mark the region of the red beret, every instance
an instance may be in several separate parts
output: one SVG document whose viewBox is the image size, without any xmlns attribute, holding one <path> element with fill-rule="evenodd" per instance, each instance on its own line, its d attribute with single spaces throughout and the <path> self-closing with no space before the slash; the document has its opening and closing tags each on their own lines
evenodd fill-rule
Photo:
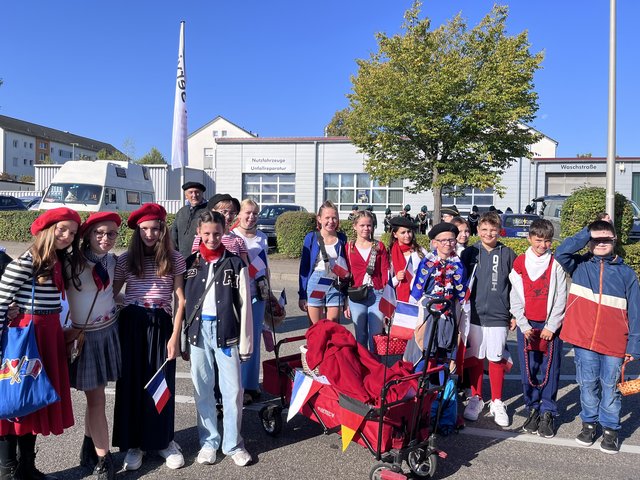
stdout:
<svg viewBox="0 0 640 480">
<path fill-rule="evenodd" d="M 154 220 L 165 221 L 167 213 L 164 207 L 155 203 L 147 203 L 130 214 L 127 224 L 129 228 L 134 229 L 141 223 L 147 221 Z"/>
<path fill-rule="evenodd" d="M 85 221 L 80 228 L 80 234 L 83 235 L 87 230 L 91 226 L 101 222 L 111 221 L 116 223 L 117 226 L 120 227 L 122 220 L 119 214 L 112 212 L 96 212 L 89 215 L 89 216 Z"/>
<path fill-rule="evenodd" d="M 64 207 L 52 209 L 42 214 L 35 220 L 31 226 L 31 233 L 35 236 L 41 231 L 51 226 L 52 225 L 62 221 L 73 221 L 80 225 L 82 221 L 78 213 L 71 209 Z"/>
</svg>

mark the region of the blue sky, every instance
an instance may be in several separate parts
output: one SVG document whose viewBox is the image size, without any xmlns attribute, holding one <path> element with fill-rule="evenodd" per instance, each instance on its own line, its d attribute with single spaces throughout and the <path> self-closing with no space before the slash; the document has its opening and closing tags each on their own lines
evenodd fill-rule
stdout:
<svg viewBox="0 0 640 480">
<path fill-rule="evenodd" d="M 170 162 L 173 105 L 180 20 L 186 20 L 186 52 L 188 129 L 191 133 L 218 115 L 262 136 L 320 136 L 335 111 L 349 105 L 345 95 L 351 91 L 350 76 L 356 73 L 355 58 L 366 58 L 377 49 L 374 33 L 381 31 L 391 34 L 398 32 L 410 0 L 278 0 L 214 1 L 72 0 L 44 1 L 23 0 L 3 3 L 0 36 L 0 77 L 5 81 L 0 90 L 0 113 L 104 141 L 124 150 L 127 144 L 134 145 L 137 158 L 156 145 Z M 510 8 L 508 30 L 513 33 L 528 29 L 533 51 L 545 51 L 545 60 L 534 81 L 540 97 L 538 116 L 533 126 L 559 142 L 558 155 L 572 157 L 579 153 L 606 156 L 609 1 L 605 0 L 506 1 Z M 622 156 L 639 155 L 634 117 L 640 106 L 637 90 L 640 1 L 618 0 L 618 72 L 617 153 Z M 422 12 L 437 26 L 461 11 L 471 26 L 490 10 L 493 0 L 424 0 Z"/>
</svg>

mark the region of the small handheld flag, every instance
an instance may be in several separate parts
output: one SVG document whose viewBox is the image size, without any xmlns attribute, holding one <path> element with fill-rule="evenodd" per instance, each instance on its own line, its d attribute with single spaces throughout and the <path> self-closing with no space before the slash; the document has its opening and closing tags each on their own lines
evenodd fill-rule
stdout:
<svg viewBox="0 0 640 480">
<path fill-rule="evenodd" d="M 402 301 L 398 301 L 396 307 L 390 330 L 390 336 L 408 340 L 411 339 L 418 324 L 421 319 L 420 311 L 421 309 L 419 305 L 410 304 Z"/>
<path fill-rule="evenodd" d="M 283 309 L 287 303 L 287 297 L 286 299 L 285 289 L 283 289 L 278 300 L 278 303 Z"/>
<path fill-rule="evenodd" d="M 326 295 L 327 292 L 333 283 L 333 279 L 326 277 L 321 277 L 318 282 L 314 289 L 311 293 L 310 297 L 316 299 L 323 299 Z"/>
<path fill-rule="evenodd" d="M 164 367 L 169 360 L 166 360 L 150 380 L 145 386 L 145 390 L 150 394 L 154 401 L 157 412 L 160 414 L 171 397 L 171 393 L 166 382 L 166 379 L 163 370 Z"/>
<path fill-rule="evenodd" d="M 341 279 L 347 279 L 350 275 L 346 261 L 342 256 L 338 256 L 331 270 L 335 274 Z"/>
<path fill-rule="evenodd" d="M 382 296 L 379 303 L 379 310 L 385 317 L 390 318 L 393 316 L 396 306 L 396 295 L 394 287 L 393 289 L 392 279 L 389 279 L 389 282 L 385 285 Z"/>
<path fill-rule="evenodd" d="M 299 370 L 296 369 L 292 390 L 290 405 L 288 410 L 287 421 L 290 421 L 300 410 L 307 402 L 322 386 L 321 382 L 316 382 L 310 377 Z"/>
<path fill-rule="evenodd" d="M 259 254 L 254 257 L 251 261 L 249 265 L 249 274 L 252 279 L 256 277 L 259 272 L 266 270 L 267 266 L 266 264 L 266 260 L 263 255 L 264 255 L 264 250 L 261 250 Z"/>
</svg>

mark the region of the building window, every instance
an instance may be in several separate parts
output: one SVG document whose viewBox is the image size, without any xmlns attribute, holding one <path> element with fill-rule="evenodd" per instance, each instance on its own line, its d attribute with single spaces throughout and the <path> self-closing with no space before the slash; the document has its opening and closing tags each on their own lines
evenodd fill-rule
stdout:
<svg viewBox="0 0 640 480">
<path fill-rule="evenodd" d="M 16 148 L 18 147 L 18 140 L 15 140 L 14 138 L 13 143 L 13 147 Z"/>
<path fill-rule="evenodd" d="M 62 158 L 72 159 L 72 151 L 68 151 L 60 149 L 59 150 L 59 156 Z"/>
<path fill-rule="evenodd" d="M 54 152 L 54 147 L 50 147 L 52 148 L 49 150 L 51 150 L 51 154 L 55 153 Z"/>
<path fill-rule="evenodd" d="M 227 131 L 226 130 L 222 130 L 221 132 L 221 136 L 224 137 L 228 136 L 227 135 Z"/>
<path fill-rule="evenodd" d="M 33 149 L 33 144 L 31 141 L 29 144 L 29 148 L 32 149 Z"/>
<path fill-rule="evenodd" d="M 257 202 L 261 207 L 264 204 L 291 204 L 295 203 L 295 174 L 243 174 L 243 198 L 250 198 Z"/>
<path fill-rule="evenodd" d="M 213 168 L 214 160 L 214 149 L 212 148 L 204 148 L 203 168 L 206 169 L 211 169 Z"/>
<path fill-rule="evenodd" d="M 24 165 L 27 165 L 27 159 L 24 159 L 23 162 Z"/>
<path fill-rule="evenodd" d="M 39 148 L 42 149 L 46 149 L 47 147 L 46 143 L 44 142 L 40 142 L 39 144 Z"/>
<path fill-rule="evenodd" d="M 26 148 L 27 147 L 27 143 L 25 140 L 23 143 L 23 147 Z"/>
<path fill-rule="evenodd" d="M 324 174 L 324 199 L 332 201 L 338 208 L 340 212 L 350 212 L 354 204 L 366 206 L 372 205 L 376 211 L 384 211 L 387 207 L 397 211 L 402 208 L 404 195 L 402 180 L 397 180 L 388 185 L 382 185 L 378 181 L 371 179 L 368 173 L 346 174 Z"/>
<path fill-rule="evenodd" d="M 463 189 L 464 196 L 458 197 L 449 196 L 443 194 L 442 199 L 442 205 L 445 206 L 456 205 L 461 214 L 465 215 L 469 213 L 473 205 L 477 205 L 480 211 L 487 211 L 490 206 L 494 204 L 494 188 L 480 189 L 472 188 L 468 187 L 468 188 Z"/>
<path fill-rule="evenodd" d="M 29 163 L 30 166 L 33 166 L 33 160 L 30 160 Z"/>
<path fill-rule="evenodd" d="M 13 157 L 13 166 L 16 167 L 18 166 L 18 159 L 17 157 Z"/>
<path fill-rule="evenodd" d="M 219 135 L 219 134 L 218 130 L 213 130 L 213 137 L 218 137 Z"/>
<path fill-rule="evenodd" d="M 545 178 L 546 184 L 546 195 L 569 195 L 578 188 L 585 187 L 606 187 L 606 173 L 592 173 L 588 174 L 580 173 L 547 173 Z"/>
</svg>

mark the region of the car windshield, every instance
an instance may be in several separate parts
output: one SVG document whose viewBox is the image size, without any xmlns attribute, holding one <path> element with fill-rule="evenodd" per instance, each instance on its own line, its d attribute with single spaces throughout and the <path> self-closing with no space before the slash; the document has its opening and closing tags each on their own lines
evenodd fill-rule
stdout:
<svg viewBox="0 0 640 480">
<path fill-rule="evenodd" d="M 74 183 L 70 184 L 52 184 L 43 199 L 44 203 L 73 203 L 91 205 L 95 205 L 99 203 L 102 191 L 102 186 L 95 185 L 81 184 Z"/>
<path fill-rule="evenodd" d="M 263 207 L 258 216 L 258 218 L 265 219 L 275 218 L 286 211 L 291 210 L 291 208 L 283 206 L 270 206 L 266 207 Z"/>
</svg>

